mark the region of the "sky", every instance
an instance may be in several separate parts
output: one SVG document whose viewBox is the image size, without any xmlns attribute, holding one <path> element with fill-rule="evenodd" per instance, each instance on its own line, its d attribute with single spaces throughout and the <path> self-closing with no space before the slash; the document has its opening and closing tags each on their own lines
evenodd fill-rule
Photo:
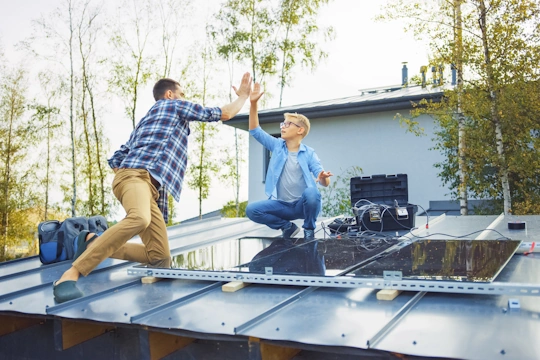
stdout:
<svg viewBox="0 0 540 360">
<path fill-rule="evenodd" d="M 403 23 L 375 21 L 375 17 L 382 12 L 381 8 L 388 0 L 334 0 L 321 9 L 319 20 L 321 25 L 335 27 L 335 40 L 322 45 L 328 56 L 313 72 L 297 68 L 291 88 L 285 88 L 283 106 L 295 105 L 356 95 L 363 89 L 401 84 L 401 70 L 403 62 L 407 62 L 410 77 L 419 73 L 420 66 L 427 65 L 429 60 L 426 45 L 414 40 L 412 34 L 403 32 Z M 32 34 L 32 20 L 37 18 L 42 14 L 50 14 L 63 0 L 27 0 L 23 2 L 10 0 L 0 0 L 0 43 L 9 61 L 25 61 L 24 56 L 16 51 L 14 45 Z M 218 182 L 213 185 L 209 199 L 203 202 L 203 213 L 219 209 L 229 200 L 233 198 L 233 190 L 224 190 L 223 186 Z M 198 215 L 198 205 L 196 193 L 185 186 L 178 206 L 180 214 L 176 220 L 184 220 Z M 123 123 L 109 122 L 107 130 L 110 134 L 111 154 L 127 140 L 132 128 L 127 120 Z M 247 200 L 247 179 L 243 180 L 241 200 Z M 216 0 L 198 0 L 198 4 L 204 4 L 211 7 L 220 2 Z M 150 107 L 153 101 L 149 92 L 140 102 Z M 122 117 L 124 110 L 120 107 L 111 110 L 111 116 Z M 277 107 L 277 93 L 274 100 L 269 102 L 269 108 Z M 210 10 L 196 12 L 195 16 L 207 16 Z M 147 109 L 143 105 L 138 115 L 143 116 Z M 123 216 L 120 210 L 119 217 Z"/>
</svg>

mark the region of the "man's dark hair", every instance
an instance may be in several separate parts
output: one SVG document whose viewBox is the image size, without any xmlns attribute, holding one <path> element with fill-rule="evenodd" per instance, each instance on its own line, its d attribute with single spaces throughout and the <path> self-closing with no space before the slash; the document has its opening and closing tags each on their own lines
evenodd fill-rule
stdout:
<svg viewBox="0 0 540 360">
<path fill-rule="evenodd" d="M 167 90 L 175 91 L 180 86 L 179 82 L 169 78 L 164 78 L 159 80 L 158 80 L 154 86 L 153 91 L 153 95 L 155 100 L 157 101 L 163 98 Z"/>
</svg>

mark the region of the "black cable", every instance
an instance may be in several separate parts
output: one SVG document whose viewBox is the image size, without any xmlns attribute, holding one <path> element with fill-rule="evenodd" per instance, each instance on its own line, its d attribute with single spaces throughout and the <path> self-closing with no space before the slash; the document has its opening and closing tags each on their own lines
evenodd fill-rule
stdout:
<svg viewBox="0 0 540 360">
<path fill-rule="evenodd" d="M 502 240 L 500 239 L 512 240 L 512 239 L 505 236 L 498 231 L 494 229 L 485 229 L 479 230 L 472 232 L 468 234 L 458 236 L 442 233 L 437 233 L 429 234 L 425 236 L 422 236 L 414 235 L 411 230 L 410 234 L 414 237 L 413 238 L 409 238 L 407 237 L 408 233 L 402 237 L 412 240 L 414 238 L 416 238 L 421 239 L 430 237 L 436 235 L 441 235 L 450 237 L 455 238 L 462 238 L 467 237 L 474 234 L 488 230 L 491 231 L 498 233 L 502 237 L 494 240 Z"/>
</svg>

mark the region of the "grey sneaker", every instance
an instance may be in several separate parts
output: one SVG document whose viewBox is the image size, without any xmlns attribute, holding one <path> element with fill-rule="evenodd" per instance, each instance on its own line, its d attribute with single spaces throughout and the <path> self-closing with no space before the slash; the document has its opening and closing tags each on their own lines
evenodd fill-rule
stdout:
<svg viewBox="0 0 540 360">
<path fill-rule="evenodd" d="M 300 230 L 295 223 L 291 223 L 291 226 L 287 229 L 282 230 L 282 235 L 284 239 L 290 239 L 296 235 L 299 231 Z"/>
<path fill-rule="evenodd" d="M 305 241 L 309 241 L 314 240 L 314 229 L 304 229 L 304 239 Z"/>
</svg>

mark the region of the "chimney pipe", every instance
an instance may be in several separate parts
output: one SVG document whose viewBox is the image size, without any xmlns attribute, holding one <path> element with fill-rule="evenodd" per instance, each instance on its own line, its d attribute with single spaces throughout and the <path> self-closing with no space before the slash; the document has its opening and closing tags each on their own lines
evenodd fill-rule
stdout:
<svg viewBox="0 0 540 360">
<path fill-rule="evenodd" d="M 422 79 L 422 85 L 421 83 L 422 88 L 425 88 L 426 86 L 426 80 L 427 66 L 421 66 L 420 70 Z"/>
<path fill-rule="evenodd" d="M 408 85 L 408 73 L 407 62 L 403 62 L 402 73 L 402 85 L 403 87 L 407 87 Z"/>
</svg>

